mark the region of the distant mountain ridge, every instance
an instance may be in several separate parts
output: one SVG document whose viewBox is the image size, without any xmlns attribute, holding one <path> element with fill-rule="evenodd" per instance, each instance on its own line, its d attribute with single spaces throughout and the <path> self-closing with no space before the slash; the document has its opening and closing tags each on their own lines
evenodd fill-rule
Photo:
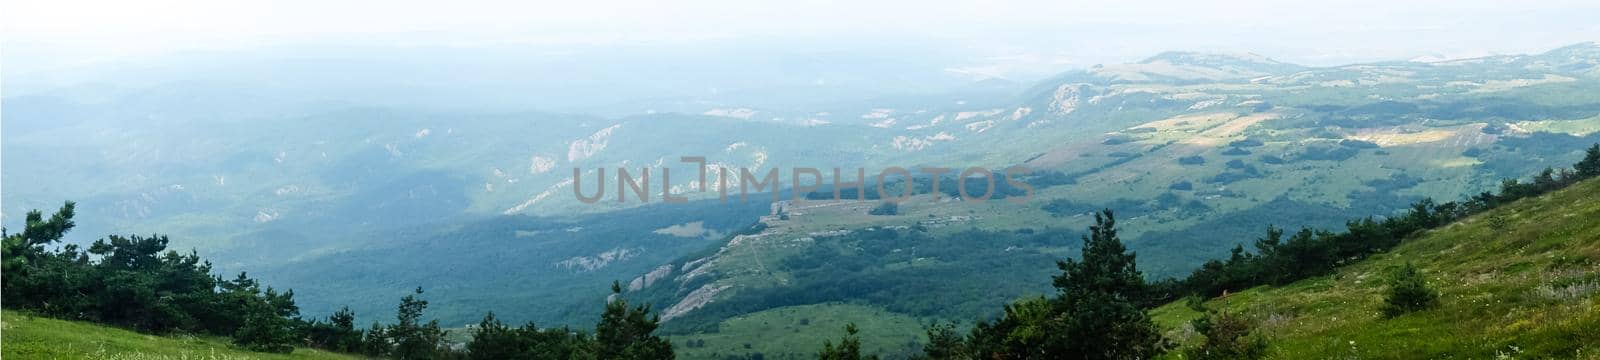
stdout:
<svg viewBox="0 0 1600 360">
<path fill-rule="evenodd" d="M 455 284 L 478 291 L 502 286 L 511 290 L 441 299 L 437 304 L 448 325 L 474 321 L 475 311 L 525 306 L 536 299 L 555 299 L 507 319 L 554 323 L 583 317 L 608 280 L 658 279 L 632 295 L 648 297 L 686 323 L 710 311 L 759 312 L 748 295 L 823 278 L 807 260 L 855 254 L 850 235 L 923 226 L 935 240 L 973 229 L 1007 234 L 1083 228 L 1085 208 L 1115 207 L 1134 231 L 1126 235 L 1151 275 L 1181 274 L 1204 260 L 1223 255 L 1240 234 L 1253 234 L 1269 223 L 1335 226 L 1352 214 L 1384 214 L 1417 198 L 1477 192 L 1547 165 L 1571 163 L 1576 144 L 1595 140 L 1600 128 L 1600 85 L 1600 45 L 1588 42 L 1533 55 L 1510 55 L 1429 63 L 1403 62 L 1307 67 L 1257 57 L 1169 51 L 1135 63 L 1068 71 L 1010 97 L 1014 84 L 984 82 L 981 91 L 818 105 L 817 109 L 767 109 L 737 104 L 689 104 L 690 112 L 611 117 L 525 112 L 422 111 L 334 104 L 280 108 L 271 93 L 235 93 L 225 87 L 169 84 L 151 91 L 88 99 L 65 94 L 5 98 L 5 215 L 74 199 L 86 218 L 116 220 L 83 226 L 81 233 L 171 232 L 177 248 L 196 248 L 227 270 L 251 270 L 272 283 L 300 284 L 321 278 L 347 259 L 425 259 L 446 271 L 426 272 L 417 263 L 372 260 L 356 274 L 306 291 L 306 299 L 343 299 L 409 290 L 419 283 Z M 982 202 L 918 196 L 890 216 L 865 215 L 878 201 L 780 205 L 781 215 L 763 202 L 724 212 L 707 205 L 689 213 L 616 200 L 615 169 L 671 168 L 673 189 L 690 189 L 697 169 L 678 158 L 704 155 L 715 169 L 779 170 L 786 187 L 793 167 L 865 168 L 870 177 L 887 166 L 1002 167 L 1024 164 L 1054 180 L 1038 186 L 1030 203 Z M 853 265 L 905 276 L 921 265 L 956 276 L 967 266 L 1001 266 L 962 258 L 942 262 L 925 247 L 880 248 L 889 256 L 852 257 Z M 967 249 L 1004 264 L 1060 258 L 1071 247 L 1017 234 L 1005 247 Z M 585 192 L 594 190 L 593 170 L 609 169 L 606 202 L 579 204 L 571 192 L 574 167 L 585 176 Z M 480 241 L 497 245 L 506 270 L 485 269 L 481 255 L 452 241 Z M 567 222 L 620 214 L 648 219 L 603 230 Z M 655 232 L 704 220 L 706 236 L 684 238 Z M 600 282 L 550 285 L 511 277 L 566 272 L 557 278 Z M 1005 298 L 1027 293 L 1035 283 L 984 295 Z M 883 309 L 888 299 L 844 298 Z M 601 265 L 583 272 L 556 264 L 564 262 Z M 759 232 L 717 237 L 746 229 L 765 215 Z M 383 274 L 394 275 L 381 285 L 366 281 Z M 303 305 L 320 313 L 333 303 Z M 993 299 L 950 297 L 975 304 Z"/>
<path fill-rule="evenodd" d="M 950 254 L 908 258 L 904 253 L 935 254 L 936 239 L 963 237 L 966 230 L 994 231 L 977 236 L 1003 240 L 971 243 L 968 253 L 1003 252 L 1010 261 L 1027 262 L 1072 253 L 1071 242 L 1041 243 L 1002 235 L 1086 227 L 1084 213 L 1104 206 L 1116 209 L 1133 233 L 1125 234 L 1147 274 L 1158 277 L 1184 274 L 1205 259 L 1226 256 L 1226 249 L 1270 225 L 1339 228 L 1345 218 L 1388 214 L 1420 198 L 1458 196 L 1496 187 L 1500 180 L 1574 162 L 1583 143 L 1600 141 L 1600 98 L 1585 95 L 1600 91 L 1600 80 L 1592 72 L 1594 44 L 1582 44 L 1535 55 L 1498 56 L 1436 63 L 1392 62 L 1308 68 L 1259 58 L 1172 52 L 1139 63 L 1075 70 L 1037 84 L 1017 105 L 984 111 L 926 115 L 904 128 L 913 134 L 947 133 L 959 140 L 920 150 L 981 149 L 982 155 L 948 155 L 943 158 L 1004 164 L 1021 161 L 1039 172 L 1059 172 L 1067 181 L 1037 188 L 1034 202 L 1019 206 L 996 202 L 974 203 L 919 197 L 899 206 L 895 216 L 862 216 L 875 202 L 788 206 L 787 219 L 765 218 L 758 233 L 736 236 L 714 251 L 670 261 L 671 276 L 636 295 L 674 311 L 668 326 L 702 329 L 728 316 L 765 316 L 794 306 L 783 300 L 807 294 L 851 294 L 816 299 L 880 306 L 900 316 L 932 316 L 907 303 L 934 302 L 953 309 L 974 302 L 1000 304 L 986 294 L 964 293 L 971 284 L 993 284 L 1000 279 L 958 272 L 962 269 L 1002 267 Z M 918 273 L 914 268 L 960 284 L 925 290 L 945 297 L 900 299 L 899 282 L 869 279 L 906 279 Z M 853 269 L 840 275 L 808 266 L 831 257 L 843 258 L 830 266 Z M 1026 286 L 995 297 L 1004 300 L 1030 293 Z M 874 242 L 893 244 L 873 254 Z M 903 117 L 888 130 L 906 126 Z M 952 315 L 961 320 L 977 314 Z"/>
</svg>

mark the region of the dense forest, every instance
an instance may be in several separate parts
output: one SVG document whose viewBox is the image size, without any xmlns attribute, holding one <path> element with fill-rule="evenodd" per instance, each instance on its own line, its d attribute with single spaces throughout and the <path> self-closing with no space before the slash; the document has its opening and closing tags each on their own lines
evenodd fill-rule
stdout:
<svg viewBox="0 0 1600 360">
<path fill-rule="evenodd" d="M 168 250 L 166 236 L 109 236 L 83 248 L 60 241 L 74 226 L 75 204 L 68 202 L 47 219 L 40 211 L 28 212 L 23 232 L 3 234 L 3 300 L 6 308 L 52 317 L 101 323 L 157 334 L 204 334 L 231 338 L 239 347 L 264 352 L 287 352 L 298 346 L 397 359 L 506 359 L 673 359 L 673 345 L 656 333 L 661 323 L 648 304 L 634 306 L 619 296 L 609 298 L 593 330 L 506 325 L 488 312 L 463 345 L 452 344 L 437 321 L 424 321 L 428 305 L 421 287 L 399 301 L 393 321 L 358 329 L 348 308 L 323 318 L 305 317 L 295 304 L 294 292 L 263 285 L 243 272 L 230 279 L 212 273 L 212 265 L 195 254 Z M 1119 237 L 1115 214 L 1107 208 L 1097 213 L 1081 244 L 1079 257 L 1057 261 L 1058 274 L 1050 279 L 1055 296 L 1024 299 L 1003 305 L 1000 317 L 978 323 L 961 335 L 953 324 L 931 326 L 921 356 L 933 359 L 1055 359 L 1069 353 L 1083 359 L 1144 359 L 1172 349 L 1147 315 L 1151 307 L 1185 298 L 1205 298 L 1262 285 L 1279 285 L 1332 272 L 1335 268 L 1390 249 L 1416 234 L 1521 199 L 1547 193 L 1600 175 L 1600 145 L 1593 145 L 1572 169 L 1547 169 L 1526 182 L 1506 179 L 1498 193 L 1484 192 L 1460 201 L 1442 202 L 1424 199 L 1399 216 L 1350 220 L 1345 231 L 1302 229 L 1291 234 L 1273 226 L 1248 250 L 1240 243 L 1229 258 L 1210 261 L 1184 278 L 1149 282 Z M 904 292 L 926 291 L 913 281 L 900 281 L 901 287 L 872 282 L 875 276 L 908 276 L 838 257 L 843 250 L 866 255 L 898 256 L 887 250 L 898 242 L 929 244 L 923 251 L 949 251 L 951 257 L 962 256 L 954 246 L 937 246 L 942 241 L 957 243 L 976 236 L 1023 245 L 1057 241 L 1067 236 L 1060 230 L 1004 234 L 972 232 L 948 239 L 927 238 L 917 232 L 881 228 L 830 246 L 819 246 L 785 265 L 793 268 L 836 273 L 827 277 L 859 283 L 834 289 L 857 289 L 904 312 L 930 314 L 938 310 L 922 304 L 892 302 Z M 1237 315 L 1214 311 L 1193 324 L 1206 340 L 1192 355 L 1197 358 L 1252 358 L 1266 346 Z M 1428 308 L 1438 299 L 1417 269 L 1408 266 L 1397 273 L 1385 296 L 1387 317 Z M 817 357 L 824 359 L 862 359 L 857 328 L 850 326 L 841 341 L 822 344 Z M 771 293 L 772 301 L 826 302 L 836 295 L 802 286 L 796 292 Z M 612 283 L 613 294 L 621 294 L 621 284 Z"/>
</svg>

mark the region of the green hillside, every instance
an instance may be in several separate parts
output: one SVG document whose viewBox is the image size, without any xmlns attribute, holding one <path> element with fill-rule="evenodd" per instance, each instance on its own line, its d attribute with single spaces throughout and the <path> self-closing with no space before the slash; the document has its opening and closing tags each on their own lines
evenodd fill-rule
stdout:
<svg viewBox="0 0 1600 360">
<path fill-rule="evenodd" d="M 297 349 L 288 354 L 251 352 L 233 347 L 227 340 L 198 337 L 167 337 L 143 334 L 123 329 L 81 322 L 67 321 L 34 316 L 6 310 L 0 318 L 0 332 L 4 345 L 0 357 L 11 359 L 150 359 L 357 359 L 350 356 L 309 349 Z"/>
<path fill-rule="evenodd" d="M 1542 196 L 1525 199 L 1438 229 L 1408 242 L 1391 251 L 1339 269 L 1336 273 L 1277 287 L 1259 287 L 1205 301 L 1205 308 L 1243 314 L 1258 324 L 1258 333 L 1265 334 L 1271 358 L 1359 358 L 1363 359 L 1410 358 L 1600 358 L 1600 316 L 1600 223 L 1600 181 L 1590 181 Z M 1438 307 L 1387 319 L 1381 313 L 1386 275 L 1408 261 L 1419 267 L 1440 295 Z M 1169 330 L 1167 336 L 1192 347 L 1199 339 L 1189 322 L 1202 314 L 1180 300 L 1152 311 L 1156 321 Z M 1181 350 L 1167 356 L 1180 359 Z"/>
<path fill-rule="evenodd" d="M 862 329 L 874 329 L 872 335 L 861 338 L 863 351 L 874 354 L 897 354 L 913 352 L 925 341 L 924 326 L 918 319 L 868 306 L 848 304 L 817 304 L 768 310 L 731 318 L 720 323 L 717 332 L 672 337 L 677 357 L 685 359 L 723 359 L 729 357 L 752 357 L 758 354 L 765 359 L 811 359 L 816 357 L 817 350 L 824 341 L 836 341 L 847 324 L 854 324 Z"/>
</svg>

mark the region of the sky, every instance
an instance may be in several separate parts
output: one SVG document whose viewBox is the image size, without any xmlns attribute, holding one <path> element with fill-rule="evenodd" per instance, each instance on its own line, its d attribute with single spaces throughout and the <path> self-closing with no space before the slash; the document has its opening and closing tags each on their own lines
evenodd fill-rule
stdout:
<svg viewBox="0 0 1600 360">
<path fill-rule="evenodd" d="M 1454 58 L 1507 53 L 1532 53 L 1582 41 L 1600 41 L 1600 1 L 1354 1 L 1296 4 L 1301 2 L 1240 0 L 1204 1 L 986 1 L 955 2 L 886 0 L 811 1 L 690 0 L 670 1 L 609 0 L 589 1 L 353 1 L 325 0 L 232 1 L 150 0 L 141 1 L 9 0 L 0 5 L 0 58 L 15 71 L 92 62 L 112 62 L 191 50 L 239 50 L 298 44 L 357 44 L 367 46 L 441 46 L 466 47 L 700 43 L 746 39 L 912 39 L 966 51 L 981 59 L 951 70 L 1002 73 L 1023 69 L 1078 66 L 1131 61 L 1165 50 L 1250 52 L 1301 64 L 1326 65 L 1427 56 Z"/>
</svg>

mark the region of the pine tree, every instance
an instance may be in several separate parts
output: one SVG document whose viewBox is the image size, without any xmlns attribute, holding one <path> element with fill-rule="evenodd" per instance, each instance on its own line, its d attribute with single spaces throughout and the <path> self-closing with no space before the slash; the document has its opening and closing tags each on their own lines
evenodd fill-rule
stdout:
<svg viewBox="0 0 1600 360">
<path fill-rule="evenodd" d="M 1383 314 L 1387 317 L 1395 317 L 1411 312 L 1427 309 L 1437 304 L 1438 300 L 1438 292 L 1427 285 L 1425 275 L 1413 264 L 1408 262 L 1396 270 L 1387 289 Z"/>
<path fill-rule="evenodd" d="M 1136 268 L 1135 254 L 1129 253 L 1118 237 L 1113 213 L 1108 209 L 1095 216 L 1096 224 L 1090 228 L 1090 234 L 1084 238 L 1081 261 L 1068 260 L 1057 263 L 1063 273 L 1053 280 L 1060 293 L 1053 305 L 1063 314 L 1063 321 L 1053 322 L 1052 327 L 1060 326 L 1047 332 L 1046 352 L 1054 356 L 1070 356 L 1088 359 L 1149 359 L 1161 353 L 1168 347 L 1155 324 L 1138 304 L 1147 288 L 1142 275 Z"/>
<path fill-rule="evenodd" d="M 234 343 L 242 347 L 258 351 L 284 353 L 292 352 L 294 344 L 298 343 L 294 329 L 296 325 L 294 317 L 298 316 L 298 308 L 294 303 L 292 290 L 281 294 L 269 286 L 264 292 L 257 292 L 253 280 L 245 280 L 251 283 L 249 296 L 246 305 L 242 310 L 243 323 L 233 335 Z"/>
<path fill-rule="evenodd" d="M 927 329 L 928 343 L 923 346 L 922 358 L 932 360 L 948 360 L 965 359 L 969 357 L 963 337 L 955 331 L 955 323 L 949 323 L 939 324 L 937 323 Z"/>
<path fill-rule="evenodd" d="M 863 357 L 861 354 L 860 344 L 858 336 L 858 329 L 854 323 L 850 323 L 845 326 L 846 334 L 840 341 L 837 347 L 830 341 L 825 341 L 823 349 L 818 355 L 818 360 L 850 360 L 877 359 L 876 356 Z"/>
<path fill-rule="evenodd" d="M 250 312 L 245 319 L 243 324 L 233 336 L 235 344 L 250 350 L 265 352 L 288 353 L 293 350 L 293 345 L 296 341 L 295 335 L 292 331 L 293 321 L 277 316 L 269 311 L 262 310 Z"/>
<path fill-rule="evenodd" d="M 361 353 L 370 357 L 379 358 L 388 356 L 393 351 L 393 345 L 389 338 L 385 327 L 375 321 L 368 330 L 364 332 L 361 345 Z"/>
<path fill-rule="evenodd" d="M 438 324 L 437 320 L 433 320 L 426 323 L 421 322 L 421 317 L 429 302 L 416 297 L 424 292 L 419 286 L 413 294 L 405 296 L 401 301 L 397 313 L 397 323 L 389 327 L 385 335 L 394 345 L 391 356 L 396 359 L 431 359 L 438 358 L 446 352 L 445 345 L 444 332 Z"/>
<path fill-rule="evenodd" d="M 361 343 L 361 332 L 354 327 L 355 314 L 346 306 L 328 317 L 327 322 L 314 320 L 304 325 L 309 346 L 338 352 L 355 353 L 360 351 Z"/>
<path fill-rule="evenodd" d="M 519 358 L 521 354 L 519 335 L 517 330 L 506 326 L 494 317 L 494 312 L 489 312 L 474 330 L 472 340 L 466 345 L 470 359 L 508 359 Z"/>
<path fill-rule="evenodd" d="M 354 327 L 355 313 L 347 307 L 343 307 L 328 318 L 330 323 L 334 331 L 330 344 L 331 348 L 340 352 L 357 352 L 361 341 L 360 332 Z"/>
<path fill-rule="evenodd" d="M 1036 297 L 1006 305 L 1003 316 L 993 322 L 978 322 L 963 344 L 969 358 L 990 359 L 1148 359 L 1163 353 L 1169 346 L 1140 304 L 1148 300 L 1149 287 L 1136 267 L 1135 255 L 1128 252 L 1118 237 L 1113 213 L 1108 209 L 1097 214 L 1089 235 L 1084 237 L 1081 259 L 1057 262 L 1063 273 L 1052 280 L 1059 293 L 1055 298 Z"/>
<path fill-rule="evenodd" d="M 75 203 L 67 202 L 46 221 L 39 210 L 31 210 L 25 214 L 25 227 L 21 233 L 9 233 L 2 229 L 3 242 L 0 246 L 0 289 L 0 300 L 10 308 L 40 304 L 48 304 L 66 294 L 75 294 L 70 285 L 62 282 L 71 275 L 66 270 L 87 267 L 87 258 L 83 258 L 83 264 L 77 264 L 75 254 L 54 256 L 45 248 L 60 241 L 74 226 Z M 77 246 L 71 244 L 63 246 L 67 253 L 76 253 Z M 47 313 L 54 313 L 53 309 L 40 309 Z"/>
<path fill-rule="evenodd" d="M 1547 167 L 1533 178 L 1533 184 L 1534 188 L 1541 193 L 1552 191 L 1558 189 L 1559 182 L 1556 178 L 1554 169 L 1550 167 Z"/>
<path fill-rule="evenodd" d="M 613 282 L 612 287 L 614 299 L 608 302 L 595 331 L 596 350 L 595 355 L 602 359 L 636 360 L 657 359 L 674 359 L 674 354 L 670 342 L 651 333 L 659 326 L 659 317 L 651 314 L 649 305 L 641 305 L 630 309 L 626 301 L 621 298 L 621 287 L 619 282 Z"/>
<path fill-rule="evenodd" d="M 1286 257 L 1280 256 L 1280 250 L 1283 245 L 1283 237 L 1284 231 L 1280 228 L 1269 225 L 1265 236 L 1256 240 L 1254 245 L 1257 257 L 1258 282 L 1275 284 L 1283 282 L 1283 277 L 1287 276 L 1292 265 L 1283 260 Z"/>
<path fill-rule="evenodd" d="M 306 341 L 309 346 L 336 352 L 360 352 L 362 348 L 362 331 L 355 329 L 355 313 L 348 307 L 343 307 L 332 315 L 328 315 L 328 321 L 312 320 L 303 324 L 306 335 Z"/>
<path fill-rule="evenodd" d="M 1573 167 L 1577 172 L 1577 176 L 1581 179 L 1586 179 L 1600 176 L 1600 144 L 1595 144 L 1586 150 L 1586 154 L 1584 158 Z"/>
<path fill-rule="evenodd" d="M 587 350 L 595 345 L 586 335 L 563 328 L 544 330 L 530 322 L 519 328 L 512 328 L 500 322 L 492 312 L 487 314 L 474 331 L 472 338 L 466 345 L 468 359 L 554 359 L 573 360 L 594 359 Z"/>
</svg>

